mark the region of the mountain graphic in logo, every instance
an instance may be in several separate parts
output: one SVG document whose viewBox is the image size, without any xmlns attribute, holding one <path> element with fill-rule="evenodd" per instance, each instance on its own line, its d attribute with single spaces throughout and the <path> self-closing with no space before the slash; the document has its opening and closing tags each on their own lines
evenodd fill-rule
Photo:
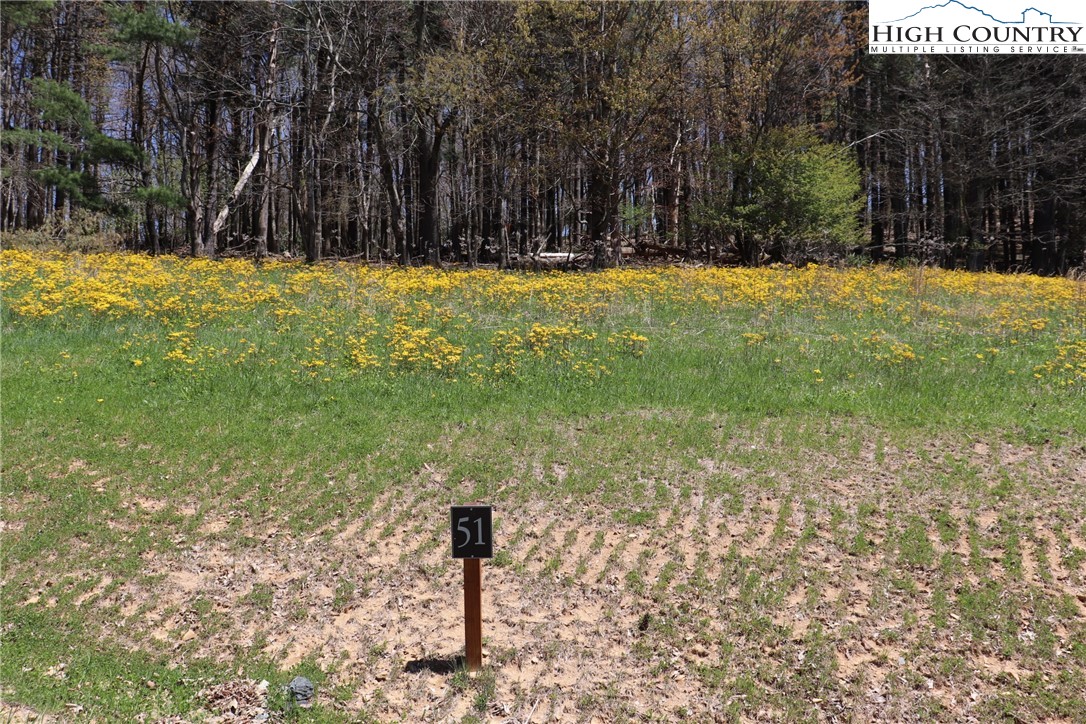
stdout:
<svg viewBox="0 0 1086 724">
<path fill-rule="evenodd" d="M 956 0 L 948 0 L 943 3 L 924 7 L 912 14 L 884 24 L 896 24 L 915 19 L 923 14 L 926 21 L 943 25 L 962 23 L 994 22 L 1005 25 L 1071 25 L 1076 23 L 1055 20 L 1052 14 L 1033 7 L 1026 8 L 1020 12 L 1020 19 L 1006 20 L 996 17 L 981 9 Z"/>
</svg>

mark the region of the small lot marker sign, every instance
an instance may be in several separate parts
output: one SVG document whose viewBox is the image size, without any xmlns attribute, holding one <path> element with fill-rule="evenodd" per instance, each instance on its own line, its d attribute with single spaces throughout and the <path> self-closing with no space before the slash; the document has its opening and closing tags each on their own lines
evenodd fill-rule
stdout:
<svg viewBox="0 0 1086 724">
<path fill-rule="evenodd" d="M 452 557 L 464 559 L 464 596 L 466 664 L 469 671 L 476 671 L 482 668 L 481 581 L 481 559 L 493 557 L 492 507 L 485 505 L 451 506 L 451 525 Z"/>
<path fill-rule="evenodd" d="M 485 505 L 468 505 L 451 507 L 452 548 L 452 557 L 466 559 L 493 558 L 492 507 Z"/>
</svg>

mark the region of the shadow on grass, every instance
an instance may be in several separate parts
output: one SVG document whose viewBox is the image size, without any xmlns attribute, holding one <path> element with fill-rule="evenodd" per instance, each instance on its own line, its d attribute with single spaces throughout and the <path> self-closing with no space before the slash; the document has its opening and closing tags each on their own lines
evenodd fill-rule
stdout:
<svg viewBox="0 0 1086 724">
<path fill-rule="evenodd" d="M 455 656 L 422 658 L 409 661 L 404 668 L 405 673 L 419 673 L 423 671 L 429 671 L 435 674 L 442 675 L 449 675 L 464 667 L 465 663 L 465 657 L 459 655 Z"/>
</svg>

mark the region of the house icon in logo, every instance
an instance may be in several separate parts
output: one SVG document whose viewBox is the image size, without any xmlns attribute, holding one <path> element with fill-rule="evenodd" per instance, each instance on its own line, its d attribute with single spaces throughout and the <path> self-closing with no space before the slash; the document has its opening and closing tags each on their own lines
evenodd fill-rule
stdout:
<svg viewBox="0 0 1086 724">
<path fill-rule="evenodd" d="M 998 17 L 994 14 L 976 6 L 957 0 L 948 0 L 939 4 L 925 6 L 910 15 L 886 22 L 885 24 L 899 24 L 907 22 L 920 22 L 944 25 L 955 23 L 995 23 L 1005 25 L 1065 25 L 1076 24 L 1071 22 L 1055 20 L 1052 13 L 1031 6 L 1023 9 L 1014 16 Z"/>
</svg>

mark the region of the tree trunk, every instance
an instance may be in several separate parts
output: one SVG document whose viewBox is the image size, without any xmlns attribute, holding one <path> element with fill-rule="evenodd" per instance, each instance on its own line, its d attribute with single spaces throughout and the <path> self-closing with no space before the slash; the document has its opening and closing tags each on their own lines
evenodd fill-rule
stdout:
<svg viewBox="0 0 1086 724">
<path fill-rule="evenodd" d="M 302 236 L 306 263 L 312 263 L 319 260 L 322 248 L 322 239 L 318 209 L 320 197 L 320 165 L 317 161 L 317 153 L 314 147 L 315 140 L 311 135 L 306 142 L 307 149 L 305 167 L 303 173 L 304 201 L 302 217 Z"/>
<path fill-rule="evenodd" d="M 216 253 L 217 241 L 212 230 L 212 221 L 213 206 L 217 181 L 217 154 L 219 130 L 218 125 L 219 108 L 217 96 L 213 95 L 208 100 L 206 106 L 207 119 L 206 117 L 207 128 L 205 137 L 206 195 L 201 213 L 200 233 L 201 237 L 199 246 L 205 256 L 214 257 Z"/>
<path fill-rule="evenodd" d="M 399 190 L 395 179 L 391 156 L 386 141 L 382 121 L 379 113 L 374 111 L 374 103 L 371 98 L 367 98 L 367 116 L 371 125 L 378 152 L 380 169 L 389 207 L 389 223 L 392 236 L 393 252 L 401 254 L 400 263 L 407 266 L 410 262 L 409 253 L 402 217 L 402 202 Z"/>
<path fill-rule="evenodd" d="M 272 194 L 272 186 L 270 170 L 272 165 L 270 156 L 276 74 L 277 73 L 278 21 L 273 25 L 270 43 L 269 59 L 265 83 L 264 94 L 257 131 L 257 151 L 259 155 L 258 182 L 259 201 L 256 215 L 255 234 L 255 251 L 257 258 L 265 258 L 269 249 L 269 236 L 271 224 Z"/>
<path fill-rule="evenodd" d="M 614 216 L 612 210 L 614 193 L 609 178 L 601 171 L 594 171 L 589 180 L 589 205 L 588 228 L 592 252 L 592 268 L 600 269 L 614 265 L 608 239 L 611 223 Z"/>
<path fill-rule="evenodd" d="M 444 131 L 435 125 L 432 135 L 432 142 L 427 129 L 423 128 L 418 141 L 418 162 L 419 250 L 431 263 L 437 265 L 440 261 L 440 247 L 437 224 L 437 179 L 440 166 L 440 147 Z"/>
<path fill-rule="evenodd" d="M 261 152 L 259 146 L 242 172 L 238 180 L 217 216 L 211 228 L 211 234 L 214 239 L 224 227 L 232 207 L 237 200 L 252 174 L 261 158 Z"/>
<path fill-rule="evenodd" d="M 271 223 L 271 203 L 272 187 L 269 170 L 271 167 L 270 156 L 270 132 L 266 123 L 261 123 L 257 130 L 258 152 L 260 156 L 259 167 L 256 180 L 259 196 L 255 222 L 255 253 L 257 258 L 263 258 L 268 255 L 269 243 L 269 231 Z"/>
</svg>

